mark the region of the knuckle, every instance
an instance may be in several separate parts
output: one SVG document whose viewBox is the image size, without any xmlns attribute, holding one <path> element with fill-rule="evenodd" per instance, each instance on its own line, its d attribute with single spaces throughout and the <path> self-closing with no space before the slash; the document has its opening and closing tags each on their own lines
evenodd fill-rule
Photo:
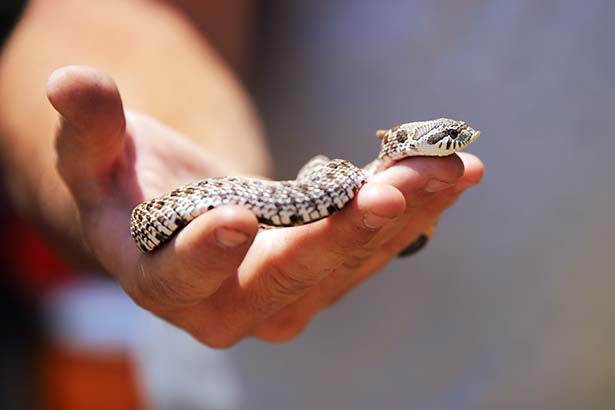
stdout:
<svg viewBox="0 0 615 410">
<path fill-rule="evenodd" d="M 277 266 L 274 266 L 264 278 L 265 284 L 268 288 L 268 293 L 271 295 L 277 295 L 283 297 L 294 297 L 302 294 L 316 285 L 322 277 L 322 274 L 313 272 L 301 275 L 288 271 Z"/>
<path fill-rule="evenodd" d="M 196 299 L 190 295 L 195 295 L 194 286 L 187 282 L 179 280 L 174 280 L 176 275 L 173 273 L 156 274 L 150 271 L 143 269 L 139 269 L 134 280 L 134 287 L 131 292 L 128 292 L 138 305 L 147 309 L 153 305 L 156 306 L 178 306 L 193 303 Z"/>
<path fill-rule="evenodd" d="M 206 315 L 206 321 L 202 317 L 194 323 L 186 326 L 186 330 L 201 343 L 212 348 L 223 349 L 232 347 L 245 338 L 247 326 L 238 318 L 223 314 L 216 313 Z"/>
<path fill-rule="evenodd" d="M 331 225 L 332 226 L 327 242 L 332 244 L 326 251 L 343 257 L 348 252 L 365 246 L 369 244 L 373 237 L 377 235 L 381 228 L 371 228 L 366 225 L 365 220 L 365 215 L 357 213 L 344 219 L 340 218 L 335 222 L 339 222 Z"/>
<path fill-rule="evenodd" d="M 381 241 L 377 235 L 374 235 L 377 231 L 367 236 L 362 236 L 358 235 L 346 242 L 341 243 L 338 248 L 332 250 L 340 259 L 341 265 L 346 268 L 352 267 L 357 268 L 374 255 L 380 249 L 382 245 Z"/>
<path fill-rule="evenodd" d="M 249 293 L 245 302 L 243 309 L 251 312 L 251 314 L 263 318 L 270 316 L 286 305 L 304 294 L 317 285 L 328 271 L 323 271 L 304 273 L 301 276 L 276 266 L 273 266 L 258 278 L 258 282 L 253 291 Z"/>
<path fill-rule="evenodd" d="M 192 333 L 193 335 L 198 341 L 207 346 L 216 349 L 225 349 L 230 348 L 234 346 L 243 339 L 243 335 L 236 333 L 213 331 L 202 331 L 198 332 Z"/>
<path fill-rule="evenodd" d="M 375 251 L 375 249 L 368 249 L 364 246 L 361 252 L 356 252 L 352 254 L 347 256 L 345 260 L 342 264 L 342 267 L 350 271 L 353 271 L 361 267 L 365 262 L 371 258 Z"/>
<path fill-rule="evenodd" d="M 361 220 L 361 223 L 353 226 L 345 235 L 347 239 L 346 242 L 354 248 L 358 247 L 360 248 L 365 246 L 369 244 L 372 238 L 379 232 L 381 228 L 372 229 L 366 226 L 363 220 Z"/>
<path fill-rule="evenodd" d="M 181 263 L 179 269 L 175 270 L 168 278 L 164 279 L 165 282 L 172 282 L 172 287 L 176 288 L 176 292 L 182 295 L 199 295 L 203 297 L 212 293 L 220 286 L 224 279 L 230 276 L 231 269 L 220 267 L 209 267 L 186 261 Z"/>
<path fill-rule="evenodd" d="M 141 267 L 134 275 L 122 276 L 120 278 L 120 283 L 123 289 L 138 306 L 148 311 L 152 311 L 156 304 L 151 296 L 150 286 L 148 285 L 149 281 L 149 277 Z"/>
<path fill-rule="evenodd" d="M 127 286 L 122 286 L 126 293 L 136 305 L 143 309 L 151 312 L 156 308 L 156 304 L 152 300 L 151 298 L 146 295 L 141 291 L 138 291 L 132 288 L 126 287 Z"/>
<path fill-rule="evenodd" d="M 214 273 L 220 272 L 222 274 L 231 270 L 231 266 L 235 253 L 227 251 L 225 252 L 220 252 L 219 248 L 215 247 L 209 243 L 206 243 L 206 246 L 202 249 L 200 255 L 195 256 L 194 248 L 190 247 L 179 246 L 176 252 L 175 258 L 177 265 L 177 275 L 179 279 L 186 281 L 192 281 L 196 278 L 208 277 L 212 275 L 203 275 L 203 272 Z"/>
<path fill-rule="evenodd" d="M 371 241 L 374 235 L 370 232 L 370 235 L 364 235 L 358 234 L 353 236 L 349 236 L 347 240 L 340 241 L 335 247 L 331 247 L 328 251 L 335 255 L 340 261 L 345 261 L 353 255 L 357 255 L 370 252 L 371 250 Z"/>
<path fill-rule="evenodd" d="M 267 322 L 258 332 L 255 336 L 257 339 L 272 343 L 287 343 L 297 338 L 302 332 L 308 324 L 308 320 L 299 320 L 294 317 L 284 317 L 286 318 L 277 319 Z"/>
</svg>

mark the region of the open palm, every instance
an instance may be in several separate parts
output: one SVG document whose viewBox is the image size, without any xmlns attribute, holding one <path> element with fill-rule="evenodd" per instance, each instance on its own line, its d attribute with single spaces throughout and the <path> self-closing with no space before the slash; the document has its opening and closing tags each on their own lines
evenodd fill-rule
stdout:
<svg viewBox="0 0 615 410">
<path fill-rule="evenodd" d="M 442 158 L 414 158 L 402 161 L 388 170 L 375 176 L 345 209 L 329 218 L 310 225 L 258 232 L 258 222 L 252 212 L 237 206 L 226 206 L 214 209 L 197 218 L 160 250 L 149 254 L 141 253 L 130 237 L 129 221 L 132 208 L 141 201 L 165 193 L 179 185 L 207 177 L 234 174 L 233 169 L 181 135 L 144 115 L 124 112 L 120 96 L 112 80 L 98 71 L 82 67 L 67 67 L 53 74 L 48 87 L 49 99 L 63 119 L 56 138 L 57 168 L 71 192 L 79 210 L 82 231 L 89 246 L 100 262 L 119 282 L 136 303 L 184 329 L 206 345 L 225 348 L 249 335 L 270 341 L 286 341 L 297 335 L 316 314 L 383 267 L 402 249 L 436 224 L 440 214 L 458 198 L 462 191 L 480 181 L 483 169 L 479 159 L 467 154 Z"/>
</svg>

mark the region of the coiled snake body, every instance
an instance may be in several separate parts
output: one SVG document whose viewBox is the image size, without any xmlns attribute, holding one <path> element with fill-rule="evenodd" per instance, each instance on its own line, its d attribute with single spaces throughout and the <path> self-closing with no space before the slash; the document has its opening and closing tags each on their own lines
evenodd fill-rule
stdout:
<svg viewBox="0 0 615 410">
<path fill-rule="evenodd" d="M 164 196 L 143 202 L 133 209 L 130 226 L 131 233 L 139 248 L 145 252 L 154 251 L 170 240 L 177 232 L 195 218 L 209 210 L 221 205 L 234 204 L 245 206 L 255 214 L 261 224 L 276 227 L 296 226 L 317 221 L 343 208 L 353 197 L 370 176 L 391 166 L 395 161 L 412 156 L 447 156 L 467 146 L 481 134 L 462 121 L 442 118 L 436 120 L 406 123 L 385 131 L 378 131 L 377 136 L 382 139 L 379 157 L 363 168 L 358 168 L 346 160 L 336 159 L 331 160 L 323 156 L 318 156 L 308 162 L 301 170 L 295 180 L 273 181 L 239 177 L 225 177 L 205 179 L 179 188 Z M 416 241 L 408 249 L 417 247 Z"/>
</svg>

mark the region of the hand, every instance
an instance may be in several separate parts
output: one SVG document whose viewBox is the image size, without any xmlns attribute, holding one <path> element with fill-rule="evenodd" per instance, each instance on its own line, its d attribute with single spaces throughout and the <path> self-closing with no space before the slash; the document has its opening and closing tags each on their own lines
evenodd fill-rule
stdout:
<svg viewBox="0 0 615 410">
<path fill-rule="evenodd" d="M 61 124 L 56 137 L 57 169 L 71 191 L 79 211 L 83 234 L 87 243 L 100 262 L 120 283 L 137 304 L 182 328 L 206 345 L 227 348 L 248 335 L 272 342 L 287 341 L 296 336 L 318 312 L 336 301 L 348 291 L 378 271 L 421 234 L 435 225 L 441 213 L 455 202 L 463 191 L 479 182 L 483 171 L 481 161 L 467 153 L 438 159 L 420 157 L 404 160 L 375 177 L 360 190 L 356 197 L 343 211 L 313 224 L 291 228 L 266 230 L 258 234 L 258 222 L 251 212 L 239 206 L 224 206 L 208 212 L 193 221 L 160 250 L 150 254 L 140 253 L 130 236 L 129 221 L 132 208 L 141 201 L 167 192 L 181 184 L 216 175 L 233 174 L 231 170 L 184 137 L 146 116 L 125 112 L 117 88 L 111 79 L 97 71 L 82 67 L 68 67 L 54 72 L 48 84 L 48 98 L 61 116 Z"/>
</svg>

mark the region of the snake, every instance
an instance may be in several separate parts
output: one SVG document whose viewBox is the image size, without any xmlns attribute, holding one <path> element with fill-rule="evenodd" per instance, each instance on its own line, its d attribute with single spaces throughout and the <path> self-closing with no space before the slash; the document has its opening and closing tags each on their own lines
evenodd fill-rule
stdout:
<svg viewBox="0 0 615 410">
<path fill-rule="evenodd" d="M 466 147 L 478 138 L 480 133 L 463 121 L 443 118 L 433 120 L 409 122 L 384 130 L 377 130 L 376 135 L 381 141 L 378 157 L 361 169 L 345 159 L 330 159 L 322 155 L 318 155 L 306 163 L 293 180 L 276 181 L 236 176 L 227 176 L 204 179 L 178 188 L 165 195 L 142 202 L 134 208 L 131 215 L 130 230 L 138 248 L 145 253 L 158 250 L 194 219 L 210 210 L 220 206 L 232 204 L 243 206 L 253 212 L 263 227 L 289 227 L 313 223 L 342 210 L 352 199 L 372 175 L 383 171 L 402 159 L 414 156 L 448 156 Z M 423 247 L 429 238 L 429 234 L 423 234 L 400 254 L 411 254 Z"/>
</svg>

